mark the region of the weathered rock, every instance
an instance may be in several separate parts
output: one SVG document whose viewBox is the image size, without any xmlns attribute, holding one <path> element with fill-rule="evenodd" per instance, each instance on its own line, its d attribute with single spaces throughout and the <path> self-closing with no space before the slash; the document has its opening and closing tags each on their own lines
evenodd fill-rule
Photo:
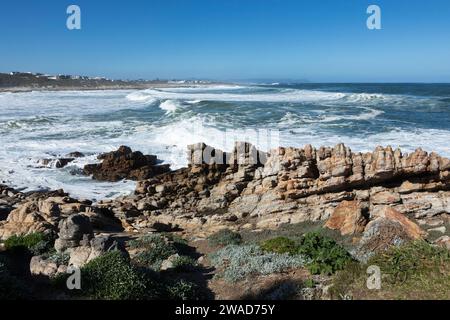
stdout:
<svg viewBox="0 0 450 320">
<path fill-rule="evenodd" d="M 337 207 L 327 222 L 326 221 L 325 227 L 335 230 L 339 230 L 341 233 L 341 235 L 350 235 L 363 232 L 367 221 L 362 212 L 361 204 L 357 201 L 342 201 Z"/>
<path fill-rule="evenodd" d="M 42 165 L 46 167 L 62 168 L 66 166 L 70 163 L 74 161 L 76 159 L 73 157 L 67 157 L 69 158 L 64 158 L 46 159 L 42 159 L 38 162 Z"/>
<path fill-rule="evenodd" d="M 170 165 L 157 165 L 157 157 L 153 155 L 144 155 L 138 151 L 134 152 L 128 147 L 122 146 L 116 151 L 103 154 L 98 157 L 99 160 L 104 160 L 99 164 L 89 164 L 84 167 L 84 173 L 87 175 L 91 175 L 94 179 L 102 181 L 118 181 L 123 179 L 138 180 L 143 180 L 170 171 Z"/>
<path fill-rule="evenodd" d="M 89 242 L 93 237 L 93 231 L 92 226 L 88 217 L 84 215 L 80 214 L 74 214 L 65 219 L 60 221 L 59 226 L 59 232 L 58 234 L 59 238 L 55 242 L 55 248 L 58 252 L 62 252 L 69 248 L 72 248 L 89 244 Z"/>
<path fill-rule="evenodd" d="M 72 152 L 64 156 L 67 158 L 81 158 L 86 156 L 82 153 L 77 151 L 73 152 Z"/>
<path fill-rule="evenodd" d="M 55 229 L 52 223 L 53 217 L 39 212 L 38 206 L 36 202 L 27 202 L 18 208 L 10 212 L 6 220 L 0 222 L 0 239 L 5 240 L 14 235 L 25 235 L 38 232 L 48 233 Z"/>
<path fill-rule="evenodd" d="M 87 263 L 100 256 L 107 252 L 116 250 L 120 251 L 127 256 L 127 253 L 122 244 L 121 245 L 111 237 L 107 235 L 104 235 L 93 238 L 89 243 L 76 247 L 70 248 L 66 251 L 70 256 L 69 265 L 77 267 L 82 267 Z"/>
<path fill-rule="evenodd" d="M 161 263 L 160 271 L 165 271 L 170 270 L 175 268 L 175 261 L 180 257 L 178 254 L 174 254 L 169 257 Z"/>
<path fill-rule="evenodd" d="M 448 236 L 443 236 L 435 240 L 435 244 L 445 248 L 449 250 L 450 250 L 450 237 Z"/>
<path fill-rule="evenodd" d="M 388 249 L 392 246 L 398 246 L 408 241 L 412 240 L 400 223 L 386 218 L 377 218 L 367 225 L 359 244 L 353 254 L 355 258 L 361 261 L 367 261 L 370 257 L 376 253 L 384 251 Z"/>
<path fill-rule="evenodd" d="M 405 215 L 392 208 L 386 205 L 380 213 L 378 217 L 383 218 L 399 223 L 410 238 L 415 240 L 420 239 L 426 236 L 426 232 L 420 228 L 417 224 L 412 221 Z"/>
<path fill-rule="evenodd" d="M 58 264 L 57 262 L 47 259 L 42 256 L 33 256 L 30 262 L 30 274 L 37 276 L 44 276 L 49 278 L 53 278 L 59 274 L 66 273 L 67 271 L 67 266 L 63 264 Z"/>
</svg>

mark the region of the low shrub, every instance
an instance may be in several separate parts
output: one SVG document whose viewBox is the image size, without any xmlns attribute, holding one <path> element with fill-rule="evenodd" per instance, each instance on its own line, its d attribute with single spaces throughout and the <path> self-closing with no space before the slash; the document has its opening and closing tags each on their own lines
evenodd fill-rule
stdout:
<svg viewBox="0 0 450 320">
<path fill-rule="evenodd" d="M 64 252 L 59 252 L 53 251 L 46 255 L 46 258 L 51 261 L 57 264 L 58 265 L 68 265 L 70 259 L 70 255 L 68 253 Z"/>
<path fill-rule="evenodd" d="M 4 243 L 6 250 L 27 250 L 33 255 L 40 255 L 51 250 L 53 248 L 54 240 L 52 236 L 42 233 L 34 233 L 27 235 L 15 235 L 7 239 Z"/>
<path fill-rule="evenodd" d="M 371 299 L 448 299 L 448 292 L 450 292 L 450 253 L 447 249 L 434 246 L 424 241 L 416 241 L 393 247 L 386 251 L 377 254 L 370 258 L 366 265 L 353 262 L 348 264 L 345 269 L 335 275 L 330 292 L 333 298 L 342 299 L 348 297 Z M 381 290 L 368 290 L 366 284 L 368 275 L 367 270 L 369 266 L 376 266 L 380 268 L 381 274 Z"/>
<path fill-rule="evenodd" d="M 223 229 L 212 235 L 208 237 L 208 241 L 210 245 L 215 246 L 219 246 L 236 245 L 240 244 L 242 241 L 241 235 L 228 229 Z"/>
<path fill-rule="evenodd" d="M 130 241 L 129 244 L 130 248 L 142 250 L 133 258 L 133 262 L 140 266 L 147 267 L 155 270 L 159 270 L 161 263 L 166 259 L 177 252 L 177 251 L 173 243 L 169 242 L 167 238 L 160 235 L 148 235 L 136 240 Z"/>
<path fill-rule="evenodd" d="M 196 260 L 190 257 L 186 256 L 178 256 L 173 262 L 174 270 L 178 272 L 188 272 L 194 270 L 197 266 L 198 265 Z"/>
<path fill-rule="evenodd" d="M 210 255 L 211 263 L 222 270 L 218 275 L 227 281 L 234 282 L 241 280 L 252 274 L 259 274 L 266 275 L 281 272 L 290 269 L 304 266 L 309 261 L 301 255 L 296 255 L 292 256 L 288 254 L 281 254 L 269 252 L 264 252 L 258 245 L 249 245 L 243 246 L 229 245 Z"/>
<path fill-rule="evenodd" d="M 87 264 L 81 269 L 82 281 L 82 289 L 84 294 L 95 299 L 114 300 L 133 300 L 144 299 L 148 294 L 152 294 L 148 279 L 144 275 L 131 265 L 128 259 L 123 256 L 121 252 L 117 251 L 111 251 L 93 260 Z"/>
<path fill-rule="evenodd" d="M 301 239 L 298 249 L 298 253 L 308 257 L 311 261 L 308 265 L 309 271 L 313 274 L 325 274 L 330 275 L 339 270 L 342 270 L 352 259 L 350 255 L 342 246 L 338 245 L 335 241 L 316 232 L 312 232 L 304 235 Z"/>
<path fill-rule="evenodd" d="M 298 245 L 292 240 L 288 238 L 284 237 L 278 237 L 262 242 L 260 246 L 262 250 L 266 252 L 270 252 L 282 254 L 286 253 L 292 255 L 298 253 Z"/>
<path fill-rule="evenodd" d="M 375 265 L 379 266 L 387 281 L 393 284 L 401 284 L 409 279 L 418 278 L 433 271 L 444 270 L 443 267 L 447 266 L 447 271 L 450 271 L 450 251 L 444 248 L 433 246 L 424 241 L 414 241 L 398 247 L 394 246 L 387 251 L 374 256 L 369 260 L 368 265 Z"/>
<path fill-rule="evenodd" d="M 200 295 L 198 287 L 193 283 L 182 279 L 176 281 L 167 283 L 165 286 L 166 298 L 170 300 L 196 300 L 200 299 L 201 295 Z"/>
</svg>

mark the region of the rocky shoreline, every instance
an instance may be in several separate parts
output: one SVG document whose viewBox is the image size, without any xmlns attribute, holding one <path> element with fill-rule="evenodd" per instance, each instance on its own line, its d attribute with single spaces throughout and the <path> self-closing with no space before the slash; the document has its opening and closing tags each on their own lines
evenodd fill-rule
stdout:
<svg viewBox="0 0 450 320">
<path fill-rule="evenodd" d="M 0 184 L 0 240 L 4 241 L 11 237 L 36 233 L 53 234 L 56 239 L 54 246 L 57 252 L 67 255 L 69 259 L 63 266 L 36 255 L 31 261 L 31 274 L 53 276 L 66 270 L 69 265 L 80 267 L 107 252 L 118 248 L 126 254 L 126 243 L 118 240 L 158 232 L 173 232 L 189 239 L 203 239 L 224 229 L 240 232 L 259 232 L 278 229 L 283 226 L 311 222 L 318 223 L 352 240 L 352 257 L 363 262 L 375 254 L 401 244 L 420 239 L 450 249 L 450 160 L 419 149 L 409 155 L 388 147 L 379 147 L 368 153 L 353 152 L 343 144 L 332 147 L 277 148 L 266 153 L 258 151 L 249 143 L 237 143 L 230 154 L 202 144 L 188 146 L 189 167 L 170 172 L 169 166 L 159 165 L 156 156 L 142 154 L 124 146 L 113 152 L 98 157 L 103 163 L 85 166 L 85 173 L 101 180 L 112 181 L 131 179 L 138 181 L 134 194 L 96 203 L 72 198 L 62 191 L 23 193 Z M 226 159 L 225 163 L 213 163 L 204 156 L 209 155 L 216 159 Z M 255 154 L 259 155 L 256 161 L 250 161 Z"/>
</svg>

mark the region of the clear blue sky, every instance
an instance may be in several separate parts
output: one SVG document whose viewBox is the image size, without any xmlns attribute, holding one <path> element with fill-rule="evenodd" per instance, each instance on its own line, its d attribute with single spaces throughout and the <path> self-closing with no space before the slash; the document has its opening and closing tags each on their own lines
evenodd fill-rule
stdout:
<svg viewBox="0 0 450 320">
<path fill-rule="evenodd" d="M 25 0 L 0 0 L 0 71 L 16 70 L 55 73 L 102 75 L 117 78 L 185 78 L 190 77 L 229 80 L 262 78 L 267 79 L 304 79 L 321 82 L 369 81 L 380 82 L 450 82 L 450 0 L 206 0 Z M 70 31 L 66 29 L 66 7 L 71 4 L 80 5 L 82 12 L 82 31 Z M 378 4 L 382 10 L 382 30 L 372 32 L 366 28 L 366 10 L 369 4 Z"/>
</svg>

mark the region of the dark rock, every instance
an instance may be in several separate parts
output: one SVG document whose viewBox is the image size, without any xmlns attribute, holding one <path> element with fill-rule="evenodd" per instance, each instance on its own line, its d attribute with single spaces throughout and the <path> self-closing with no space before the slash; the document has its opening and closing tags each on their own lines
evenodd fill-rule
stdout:
<svg viewBox="0 0 450 320">
<path fill-rule="evenodd" d="M 99 155 L 98 159 L 103 161 L 99 164 L 92 164 L 84 166 L 84 173 L 88 175 L 92 175 L 93 179 L 104 181 L 119 181 L 123 179 L 138 180 L 142 180 L 150 178 L 160 174 L 165 173 L 170 171 L 170 165 L 157 165 L 157 157 L 153 155 L 143 155 L 140 151 L 133 152 L 129 147 L 121 146 L 118 150 L 112 152 Z"/>
<path fill-rule="evenodd" d="M 12 208 L 8 206 L 0 206 L 0 221 L 2 221 L 6 220 L 9 214 L 12 210 Z"/>
<path fill-rule="evenodd" d="M 51 166 L 57 168 L 62 168 L 69 164 L 70 163 L 76 159 L 72 157 L 71 158 L 67 158 L 49 159 L 43 159 L 38 162 L 44 166 Z"/>
<path fill-rule="evenodd" d="M 94 237 L 92 225 L 88 217 L 84 215 L 80 214 L 74 214 L 59 222 L 59 232 L 58 234 L 59 238 L 55 242 L 55 249 L 58 251 L 63 251 L 66 249 L 88 244 L 90 240 Z"/>
<path fill-rule="evenodd" d="M 77 152 L 75 152 L 70 153 L 64 156 L 67 158 L 78 158 L 85 157 L 85 155 L 83 153 L 79 152 L 75 151 Z"/>
</svg>

